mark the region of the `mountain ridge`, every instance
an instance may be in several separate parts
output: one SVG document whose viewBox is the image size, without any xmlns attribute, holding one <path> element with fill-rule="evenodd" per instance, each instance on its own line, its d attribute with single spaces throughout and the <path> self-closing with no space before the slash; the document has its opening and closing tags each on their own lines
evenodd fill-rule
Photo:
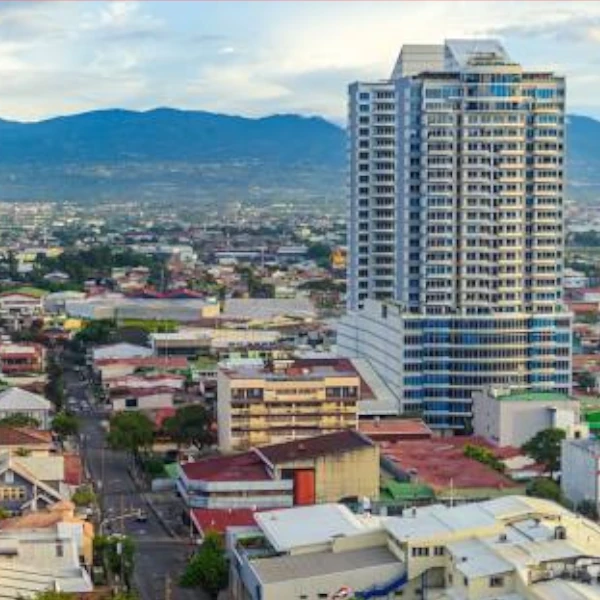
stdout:
<svg viewBox="0 0 600 600">
<path fill-rule="evenodd" d="M 155 106 L 149 110 L 104 109 L 28 122 L 0 119 L 0 200 L 50 199 L 85 200 L 179 197 L 193 200 L 284 200 L 322 199 L 343 204 L 345 196 L 346 134 L 343 128 L 318 116 L 305 116 L 288 113 L 254 117 Z M 567 115 L 567 129 L 569 190 L 581 198 L 596 198 L 600 190 L 600 121 L 581 115 Z"/>
</svg>

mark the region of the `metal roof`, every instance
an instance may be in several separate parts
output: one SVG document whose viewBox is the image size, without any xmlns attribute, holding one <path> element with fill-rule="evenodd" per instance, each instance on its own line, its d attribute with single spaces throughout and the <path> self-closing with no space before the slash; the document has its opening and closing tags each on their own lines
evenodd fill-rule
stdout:
<svg viewBox="0 0 600 600">
<path fill-rule="evenodd" d="M 5 411 L 16 411 L 39 410 L 50 410 L 51 403 L 40 395 L 15 387 L 6 390 L 0 394 L 0 410 Z"/>
</svg>

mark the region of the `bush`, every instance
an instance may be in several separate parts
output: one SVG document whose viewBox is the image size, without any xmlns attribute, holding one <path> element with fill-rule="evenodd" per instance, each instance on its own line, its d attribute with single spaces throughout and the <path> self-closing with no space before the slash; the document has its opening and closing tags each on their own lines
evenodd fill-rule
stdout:
<svg viewBox="0 0 600 600">
<path fill-rule="evenodd" d="M 228 566 L 221 537 L 218 533 L 209 531 L 206 535 L 203 543 L 198 552 L 192 557 L 185 570 L 180 580 L 180 584 L 184 587 L 200 587 L 208 593 L 210 597 L 216 599 L 220 591 L 226 588 L 228 583 Z"/>
<path fill-rule="evenodd" d="M 94 504 L 96 500 L 96 496 L 93 488 L 89 485 L 83 485 L 78 488 L 73 495 L 71 499 L 74 504 L 79 507 L 88 506 Z"/>
<path fill-rule="evenodd" d="M 483 446 L 480 446 L 467 444 L 464 448 L 464 455 L 490 467 L 495 470 L 501 473 L 505 472 L 505 466 L 500 459 L 497 458 L 491 450 Z"/>
</svg>

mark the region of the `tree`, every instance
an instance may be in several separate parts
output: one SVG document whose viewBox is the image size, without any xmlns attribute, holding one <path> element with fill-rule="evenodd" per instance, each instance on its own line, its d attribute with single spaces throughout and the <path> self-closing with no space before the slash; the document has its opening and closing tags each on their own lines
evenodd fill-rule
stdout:
<svg viewBox="0 0 600 600">
<path fill-rule="evenodd" d="M 113 341 L 116 331 L 115 323 L 111 320 L 95 320 L 87 323 L 82 330 L 75 335 L 74 342 L 82 344 L 95 344 L 99 345 L 103 344 L 107 344 Z"/>
<path fill-rule="evenodd" d="M 544 465 L 551 475 L 560 469 L 561 443 L 565 438 L 566 434 L 564 430 L 559 428 L 548 428 L 537 433 L 535 436 L 522 446 L 523 451 L 537 462 Z"/>
<path fill-rule="evenodd" d="M 167 419 L 164 424 L 164 430 L 174 441 L 180 445 L 193 445 L 200 449 L 212 443 L 214 439 L 214 435 L 212 429 L 212 420 L 208 412 L 203 406 L 196 404 L 180 407 L 174 416 Z"/>
<path fill-rule="evenodd" d="M 577 382 L 580 387 L 584 389 L 591 389 L 593 390 L 596 386 L 596 379 L 592 373 L 585 371 L 577 375 Z"/>
<path fill-rule="evenodd" d="M 12 427 L 35 428 L 40 428 L 40 422 L 35 418 L 30 416 L 23 413 L 15 413 L 11 415 L 0 419 L 0 425 L 8 426 Z"/>
<path fill-rule="evenodd" d="M 579 513 L 588 518 L 595 521 L 599 518 L 597 506 L 595 502 L 591 500 L 583 500 L 575 507 Z"/>
<path fill-rule="evenodd" d="M 134 456 L 138 456 L 140 450 L 149 448 L 152 444 L 154 431 L 153 424 L 144 413 L 136 412 L 123 412 L 114 416 L 110 422 L 110 431 L 107 438 L 109 444 L 113 449 L 126 451 L 130 453 Z"/>
<path fill-rule="evenodd" d="M 562 501 L 562 495 L 560 485 L 556 482 L 554 480 L 543 477 L 532 479 L 526 490 L 527 495 L 550 500 L 559 503 Z"/>
<path fill-rule="evenodd" d="M 70 436 L 77 435 L 79 428 L 79 420 L 74 416 L 61 412 L 54 416 L 52 423 L 52 429 L 58 436 L 62 440 Z"/>
<path fill-rule="evenodd" d="M 118 535 L 105 536 L 99 535 L 94 538 L 94 550 L 97 556 L 101 556 L 106 568 L 114 575 L 123 576 L 124 582 L 128 587 L 133 573 L 135 553 L 135 544 L 131 537 Z"/>
<path fill-rule="evenodd" d="M 82 485 L 76 490 L 71 499 L 74 504 L 79 507 L 85 506 L 89 506 L 95 503 L 96 499 L 95 493 L 91 485 Z"/>
<path fill-rule="evenodd" d="M 65 394 L 64 390 L 63 369 L 56 355 L 54 353 L 49 356 L 47 366 L 47 382 L 45 388 L 45 396 L 53 403 L 56 410 L 61 411 L 64 405 Z"/>
<path fill-rule="evenodd" d="M 228 566 L 221 536 L 215 532 L 208 531 L 199 550 L 190 560 L 180 580 L 180 584 L 184 587 L 200 587 L 209 594 L 211 598 L 216 599 L 220 591 L 226 588 L 228 583 Z"/>
</svg>

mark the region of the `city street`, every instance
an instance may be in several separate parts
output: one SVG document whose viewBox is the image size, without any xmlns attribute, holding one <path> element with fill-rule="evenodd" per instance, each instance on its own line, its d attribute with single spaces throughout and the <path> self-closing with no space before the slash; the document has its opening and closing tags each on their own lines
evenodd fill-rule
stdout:
<svg viewBox="0 0 600 600">
<path fill-rule="evenodd" d="M 79 414 L 83 438 L 82 453 L 85 458 L 85 464 L 98 492 L 105 522 L 104 532 L 126 533 L 135 540 L 136 548 L 134 581 L 142 600 L 201 600 L 206 597 L 201 591 L 182 589 L 175 585 L 191 549 L 188 541 L 170 538 L 136 489 L 128 470 L 127 458 L 124 453 L 113 451 L 105 447 L 106 434 L 100 423 L 107 417 L 95 411 L 88 398 L 87 386 L 74 372 L 66 371 L 65 376 L 68 397 L 72 403 L 72 408 Z M 146 511 L 148 517 L 146 522 L 138 523 L 134 516 L 124 519 L 114 519 L 122 514 L 130 514 L 142 508 Z"/>
</svg>

